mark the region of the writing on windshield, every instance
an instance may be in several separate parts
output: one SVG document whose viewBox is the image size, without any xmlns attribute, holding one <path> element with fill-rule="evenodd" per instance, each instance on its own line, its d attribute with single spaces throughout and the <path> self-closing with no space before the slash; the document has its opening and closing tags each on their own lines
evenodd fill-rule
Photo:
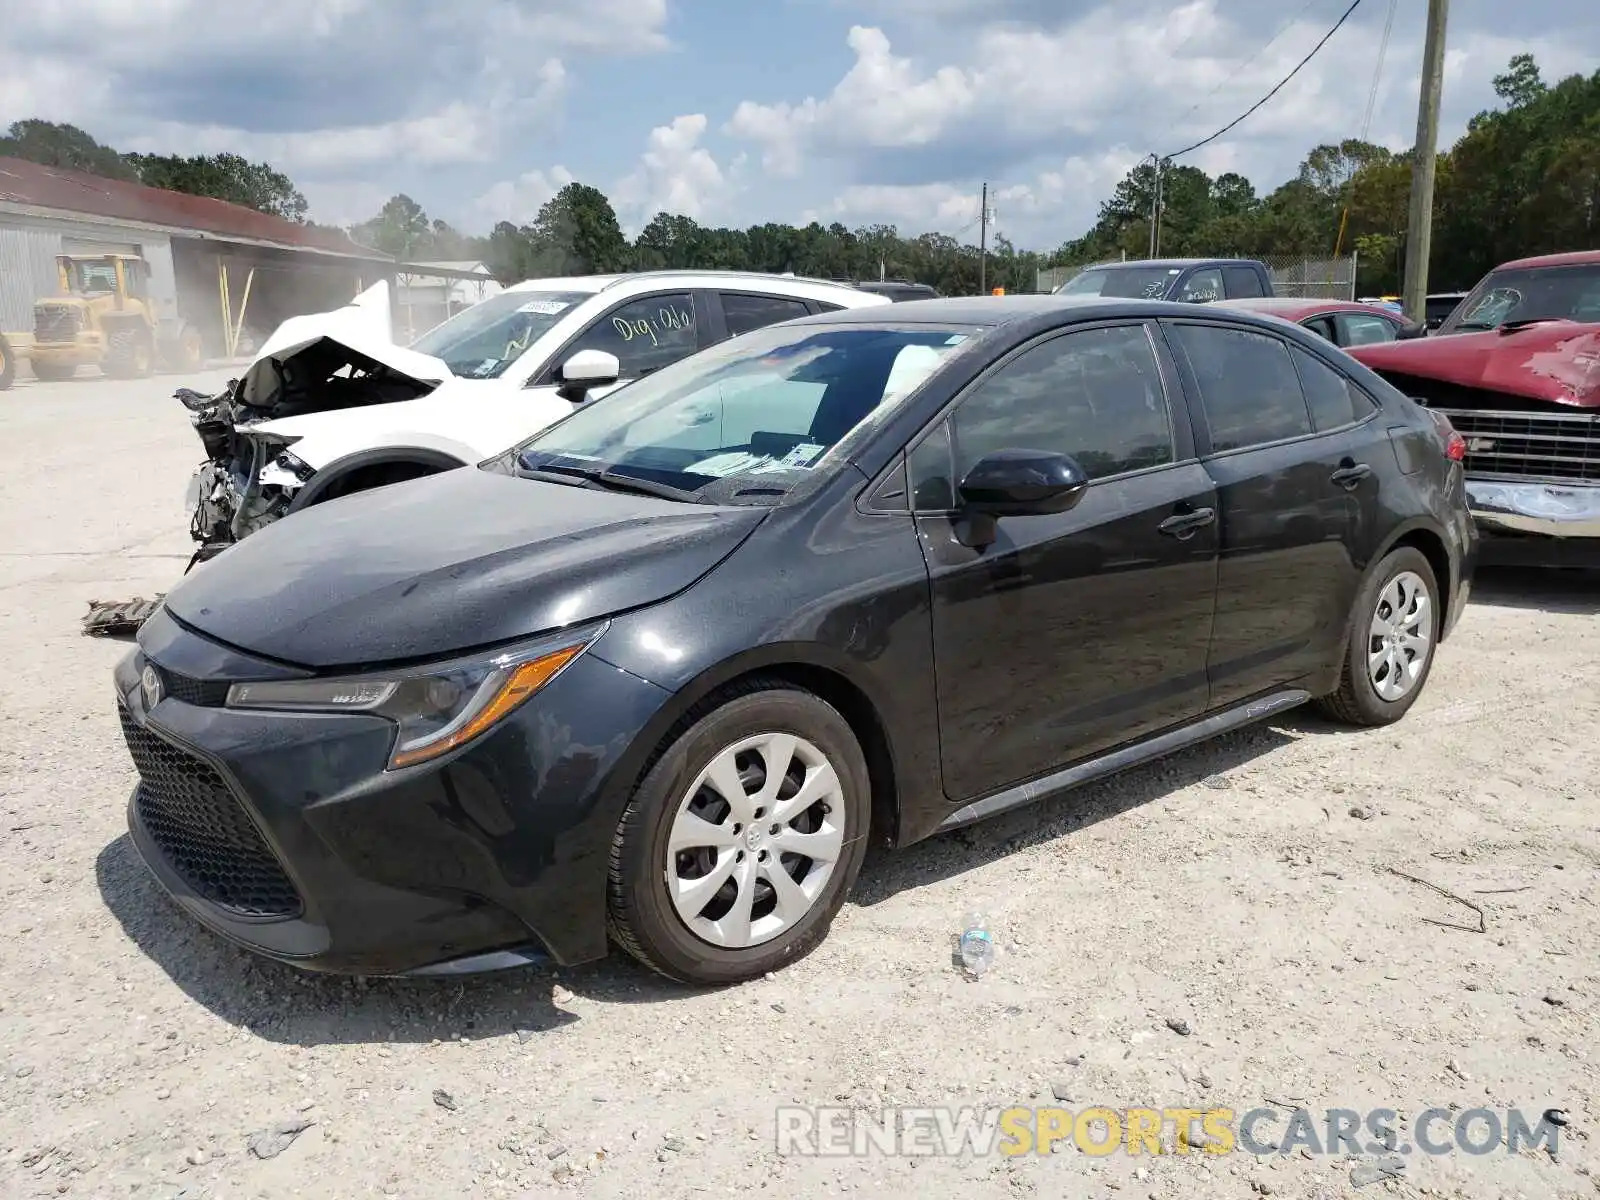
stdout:
<svg viewBox="0 0 1600 1200">
<path fill-rule="evenodd" d="M 1524 268 L 1492 272 L 1445 323 L 1440 332 L 1483 330 L 1497 328 L 1508 323 L 1547 320 L 1568 320 L 1580 322 L 1600 322 L 1600 262 L 1562 267 Z"/>
</svg>

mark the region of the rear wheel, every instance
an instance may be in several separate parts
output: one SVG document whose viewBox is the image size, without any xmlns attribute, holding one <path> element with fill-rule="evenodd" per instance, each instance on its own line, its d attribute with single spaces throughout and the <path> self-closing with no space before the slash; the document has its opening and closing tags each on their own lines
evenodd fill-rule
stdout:
<svg viewBox="0 0 1600 1200">
<path fill-rule="evenodd" d="M 1360 726 L 1380 726 L 1399 720 L 1418 699 L 1430 672 L 1440 626 L 1441 607 L 1437 581 L 1427 557 L 1413 547 L 1402 547 L 1388 554 L 1372 571 L 1356 599 L 1340 686 L 1336 692 L 1319 700 L 1319 705 L 1334 719 Z"/>
<path fill-rule="evenodd" d="M 865 855 L 870 813 L 870 784 L 862 749 L 845 719 L 821 698 L 778 681 L 754 681 L 689 714 L 640 782 L 615 833 L 610 863 L 609 918 L 612 935 L 634 958 L 661 974 L 693 984 L 731 984 L 753 979 L 806 955 L 822 940 L 855 879 Z"/>
</svg>

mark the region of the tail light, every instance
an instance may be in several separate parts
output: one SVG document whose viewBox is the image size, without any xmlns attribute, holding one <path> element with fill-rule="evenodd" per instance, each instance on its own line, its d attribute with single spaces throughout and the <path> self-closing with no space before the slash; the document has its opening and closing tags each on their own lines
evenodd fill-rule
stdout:
<svg viewBox="0 0 1600 1200">
<path fill-rule="evenodd" d="M 1424 409 L 1433 421 L 1443 441 L 1446 457 L 1455 462 L 1463 462 L 1466 456 L 1467 446 L 1466 440 L 1454 427 L 1447 416 L 1435 410 Z"/>
</svg>

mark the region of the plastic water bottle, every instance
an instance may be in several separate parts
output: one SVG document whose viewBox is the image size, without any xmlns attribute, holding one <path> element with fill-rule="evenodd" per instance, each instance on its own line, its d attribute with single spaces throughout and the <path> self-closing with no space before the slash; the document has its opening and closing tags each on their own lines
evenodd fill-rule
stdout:
<svg viewBox="0 0 1600 1200">
<path fill-rule="evenodd" d="M 983 975 L 993 963 L 995 956 L 995 945 L 983 912 L 974 910 L 968 912 L 964 919 L 959 944 L 959 955 L 965 971 L 974 978 Z"/>
</svg>

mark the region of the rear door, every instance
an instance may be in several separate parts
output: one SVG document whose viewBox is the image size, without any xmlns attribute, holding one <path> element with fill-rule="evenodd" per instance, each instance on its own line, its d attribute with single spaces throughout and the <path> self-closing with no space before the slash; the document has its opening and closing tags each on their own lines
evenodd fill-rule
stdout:
<svg viewBox="0 0 1600 1200">
<path fill-rule="evenodd" d="M 1169 331 L 1193 409 L 1201 415 L 1195 432 L 1203 464 L 1217 487 L 1220 527 L 1217 603 L 1208 663 L 1212 708 L 1226 707 L 1263 692 L 1290 685 L 1325 666 L 1341 650 L 1348 616 L 1361 575 L 1363 523 L 1373 518 L 1376 486 L 1374 448 L 1384 436 L 1376 421 L 1354 421 L 1354 398 L 1345 393 L 1342 410 L 1327 378 L 1328 364 L 1273 334 L 1241 327 L 1184 320 L 1171 322 Z M 1318 397 L 1320 416 L 1314 420 L 1301 371 Z"/>
<path fill-rule="evenodd" d="M 1055 333 L 1018 349 L 973 383 L 947 414 L 911 445 L 908 458 L 916 524 L 930 574 L 942 769 L 949 798 L 960 803 L 1200 715 L 1207 701 L 1206 669 L 1216 574 L 1216 499 L 1209 478 L 1194 458 L 1187 416 L 1171 409 L 1177 381 L 1154 326 L 1132 321 Z M 1064 452 L 1075 457 L 1094 481 L 1078 505 L 1067 513 L 1003 518 L 994 544 L 972 549 L 957 539 L 957 484 L 980 458 L 1003 447 Z"/>
<path fill-rule="evenodd" d="M 777 323 L 810 315 L 810 308 L 806 302 L 795 297 L 751 292 L 724 291 L 716 294 L 716 305 L 721 323 L 720 337 L 732 337 Z"/>
</svg>

